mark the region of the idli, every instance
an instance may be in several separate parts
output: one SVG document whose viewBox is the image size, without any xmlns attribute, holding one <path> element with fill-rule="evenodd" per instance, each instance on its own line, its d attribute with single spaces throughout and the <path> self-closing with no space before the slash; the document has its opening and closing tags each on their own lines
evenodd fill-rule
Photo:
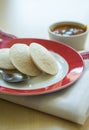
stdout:
<svg viewBox="0 0 89 130">
<path fill-rule="evenodd" d="M 10 58 L 9 57 L 9 50 L 11 49 L 7 48 L 4 48 L 0 49 L 0 68 L 3 69 L 15 69 L 15 67 L 11 62 Z"/>
<path fill-rule="evenodd" d="M 25 45 L 27 44 L 23 44 L 17 43 L 19 44 L 14 44 L 10 49 L 10 57 L 11 61 L 13 64 L 17 69 L 18 70 L 23 73 L 31 76 L 37 76 L 40 72 L 40 71 L 37 67 L 32 60 L 29 50 L 29 46 Z"/>
<path fill-rule="evenodd" d="M 49 50 L 48 50 L 43 46 L 37 43 L 31 43 L 29 47 L 30 52 L 32 59 L 39 69 L 43 70 L 42 71 L 47 73 L 53 75 L 57 74 L 58 70 L 58 66 L 57 62 L 55 58 L 51 53 Z"/>
</svg>

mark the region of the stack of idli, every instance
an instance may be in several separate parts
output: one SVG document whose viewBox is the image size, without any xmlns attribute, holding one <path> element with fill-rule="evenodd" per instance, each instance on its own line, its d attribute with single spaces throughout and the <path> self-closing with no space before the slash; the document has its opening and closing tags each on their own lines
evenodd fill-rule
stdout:
<svg viewBox="0 0 89 130">
<path fill-rule="evenodd" d="M 53 56 L 49 50 L 48 50 L 43 46 L 38 43 L 31 43 L 29 46 L 25 44 L 21 43 L 17 43 L 13 45 L 10 47 L 12 48 L 8 48 L 0 49 L 0 68 L 3 69 L 7 69 L 9 70 L 16 69 L 21 72 L 27 75 L 33 76 L 37 76 L 38 75 L 42 72 L 43 72 L 53 75 L 57 74 L 58 70 L 58 65 L 57 61 L 54 56 Z"/>
</svg>

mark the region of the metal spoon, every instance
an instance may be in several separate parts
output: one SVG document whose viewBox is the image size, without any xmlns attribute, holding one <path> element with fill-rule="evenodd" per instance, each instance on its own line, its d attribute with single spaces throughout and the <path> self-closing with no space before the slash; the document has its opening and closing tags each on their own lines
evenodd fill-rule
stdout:
<svg viewBox="0 0 89 130">
<path fill-rule="evenodd" d="M 17 72 L 13 72 L 11 73 L 3 71 L 5 70 L 0 70 L 0 75 L 1 75 L 3 80 L 7 82 L 13 82 L 11 83 L 21 82 L 29 79 L 30 77 L 27 75 Z"/>
</svg>

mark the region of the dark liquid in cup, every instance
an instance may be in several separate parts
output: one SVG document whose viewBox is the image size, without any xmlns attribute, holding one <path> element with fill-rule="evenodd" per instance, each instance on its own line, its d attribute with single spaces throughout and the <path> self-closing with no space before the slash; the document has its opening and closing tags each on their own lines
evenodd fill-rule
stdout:
<svg viewBox="0 0 89 130">
<path fill-rule="evenodd" d="M 79 34 L 84 33 L 87 29 L 87 28 L 85 25 L 84 27 L 76 25 L 70 25 L 66 24 L 68 25 L 64 24 L 66 25 L 60 25 L 55 27 L 52 31 L 54 34 L 59 34 L 65 36 L 70 36 Z"/>
</svg>

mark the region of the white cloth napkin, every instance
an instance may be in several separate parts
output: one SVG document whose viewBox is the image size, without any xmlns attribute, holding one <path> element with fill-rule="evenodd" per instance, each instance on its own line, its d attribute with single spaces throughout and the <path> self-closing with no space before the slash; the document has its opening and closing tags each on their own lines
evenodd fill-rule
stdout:
<svg viewBox="0 0 89 130">
<path fill-rule="evenodd" d="M 69 87 L 65 89 L 54 93 L 42 95 L 34 96 L 16 96 L 10 95 L 0 94 L 0 98 L 13 102 L 19 104 L 23 105 L 27 107 L 35 109 L 49 114 L 54 115 L 58 117 L 72 121 L 80 124 L 84 124 L 89 115 L 89 66 L 89 59 L 85 60 L 85 70 L 84 73 L 78 81 Z M 86 56 L 85 54 L 85 59 L 86 59 L 87 54 Z"/>
</svg>

